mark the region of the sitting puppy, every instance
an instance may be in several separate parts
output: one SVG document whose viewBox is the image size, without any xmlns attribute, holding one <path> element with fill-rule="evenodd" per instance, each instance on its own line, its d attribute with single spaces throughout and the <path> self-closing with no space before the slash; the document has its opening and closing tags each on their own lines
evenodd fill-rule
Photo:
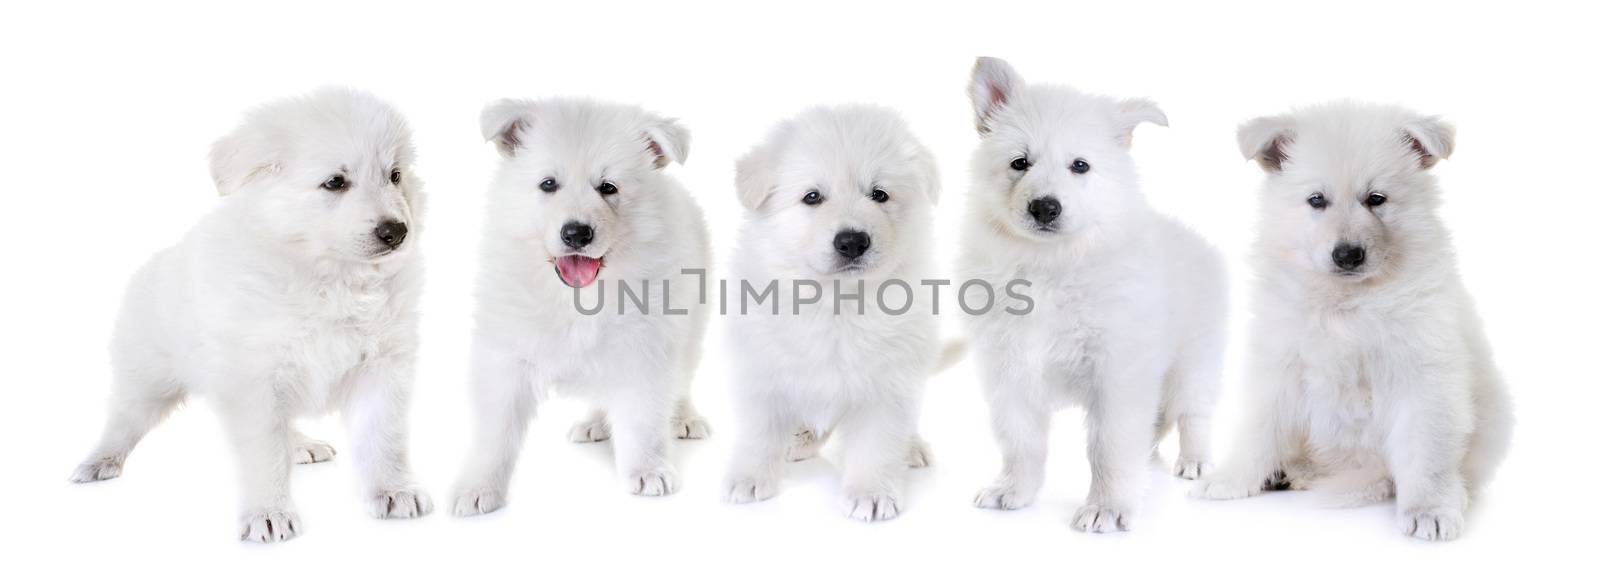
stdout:
<svg viewBox="0 0 1600 584">
<path fill-rule="evenodd" d="M 261 106 L 211 149 L 211 173 L 224 200 L 178 244 L 156 255 L 132 279 L 114 334 L 111 408 L 102 439 L 71 479 L 78 483 L 118 477 L 127 454 L 144 435 L 187 396 L 202 396 L 215 402 L 240 462 L 243 498 L 241 537 L 254 542 L 285 541 L 303 529 L 289 495 L 290 465 L 329 460 L 333 449 L 296 432 L 290 423 L 297 416 L 340 410 L 352 433 L 352 453 L 371 515 L 382 518 L 423 516 L 432 510 L 431 500 L 415 484 L 408 465 L 405 419 L 417 342 L 417 304 L 422 270 L 415 246 L 424 199 L 421 183 L 410 172 L 414 152 L 406 122 L 388 105 L 363 92 L 330 89 Z"/>
<path fill-rule="evenodd" d="M 938 194 L 938 173 L 930 152 L 911 135 L 903 120 L 891 110 L 866 105 L 813 109 L 777 126 L 765 142 L 737 161 L 737 194 L 747 213 L 731 268 L 738 301 L 728 309 L 737 408 L 743 425 L 724 492 L 728 502 L 743 503 L 767 499 L 777 494 L 785 460 L 811 457 L 836 427 L 841 432 L 845 458 L 843 510 L 850 517 L 867 521 L 892 519 L 900 513 L 899 481 L 908 465 L 926 465 L 926 449 L 915 435 L 922 387 L 939 356 L 931 295 L 919 282 L 929 274 L 931 211 Z M 908 285 L 884 284 L 897 279 Z"/>
<path fill-rule="evenodd" d="M 979 58 L 969 87 L 981 141 L 973 159 L 973 181 L 961 267 L 963 279 L 997 282 L 1028 279 L 1035 306 L 1027 315 L 997 309 L 968 319 L 971 340 L 1003 457 L 1003 470 L 993 484 L 976 494 L 977 507 L 1011 510 L 1032 504 L 1042 483 L 1051 415 L 1063 406 L 1082 405 L 1087 411 L 1088 448 L 1093 477 L 1087 501 L 1071 520 L 1076 529 L 1095 532 L 1126 530 L 1146 479 L 1148 462 L 1161 435 L 1176 424 L 1181 444 L 1174 473 L 1192 479 L 1207 471 L 1208 425 L 1219 384 L 1226 306 L 1224 266 L 1216 250 L 1188 229 L 1150 209 L 1140 190 L 1129 148 L 1134 127 L 1144 122 L 1166 125 L 1165 115 L 1146 99 L 1107 99 L 1060 87 L 1026 85 L 1004 60 Z"/>
<path fill-rule="evenodd" d="M 1449 540 L 1459 535 L 1470 493 L 1489 478 L 1508 446 L 1512 409 L 1470 299 L 1461 282 L 1445 227 L 1437 212 L 1440 195 L 1430 168 L 1453 151 L 1453 128 L 1439 120 L 1393 107 L 1337 103 L 1247 122 L 1237 132 L 1241 151 L 1268 172 L 1261 194 L 1249 379 L 1252 414 L 1245 426 L 1238 457 L 1196 494 L 1217 500 L 1249 496 L 1271 487 L 1315 488 L 1339 502 L 1358 503 L 1397 497 L 1401 531 L 1426 540 Z"/>
<path fill-rule="evenodd" d="M 690 135 L 681 125 L 634 107 L 571 99 L 540 100 L 504 100 L 488 106 L 482 114 L 483 136 L 497 145 L 503 160 L 491 186 L 478 293 L 472 393 L 478 419 L 477 439 L 456 491 L 453 513 L 463 516 L 492 512 L 505 504 L 506 491 L 530 418 L 551 387 L 585 397 L 598 405 L 593 415 L 573 428 L 571 439 L 581 442 L 615 439 L 615 465 L 628 491 L 641 495 L 670 495 L 678 481 L 665 453 L 670 436 L 695 440 L 709 432 L 689 401 L 689 388 L 699 355 L 706 314 L 696 297 L 710 262 L 708 230 L 700 210 L 683 187 L 661 169 L 687 156 Z M 628 294 L 644 304 L 623 303 Z"/>
</svg>

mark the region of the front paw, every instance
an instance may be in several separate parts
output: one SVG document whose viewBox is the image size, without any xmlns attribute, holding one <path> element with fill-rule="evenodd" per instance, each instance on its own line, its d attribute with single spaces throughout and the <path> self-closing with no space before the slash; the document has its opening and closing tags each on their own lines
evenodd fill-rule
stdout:
<svg viewBox="0 0 1600 584">
<path fill-rule="evenodd" d="M 247 513 L 242 520 L 241 540 L 258 543 L 270 543 L 287 541 L 297 536 L 301 527 L 298 514 L 291 510 L 280 509 Z"/>
<path fill-rule="evenodd" d="M 1196 458 L 1187 458 L 1179 457 L 1174 464 L 1173 474 L 1180 478 L 1188 480 L 1197 480 L 1206 475 L 1210 474 L 1212 470 L 1212 466 L 1207 460 Z"/>
<path fill-rule="evenodd" d="M 368 510 L 373 517 L 381 519 L 398 519 L 417 518 L 429 514 L 433 509 L 433 504 L 430 497 L 420 489 L 413 487 L 402 488 L 402 489 L 382 491 L 369 499 Z"/>
<path fill-rule="evenodd" d="M 1123 506 L 1108 504 L 1085 504 L 1077 510 L 1072 521 L 1073 528 L 1079 531 L 1094 533 L 1107 533 L 1119 531 L 1128 531 L 1132 514 Z"/>
<path fill-rule="evenodd" d="M 676 439 L 689 440 L 695 440 L 707 438 L 712 434 L 708 423 L 703 417 L 697 416 L 690 417 L 675 419 L 673 423 L 673 432 Z"/>
<path fill-rule="evenodd" d="M 771 498 L 778 493 L 777 480 L 759 477 L 730 478 L 725 484 L 723 500 L 730 503 L 741 504 L 761 501 Z"/>
<path fill-rule="evenodd" d="M 454 498 L 452 509 L 452 514 L 458 517 L 465 517 L 490 513 L 504 507 L 507 501 L 503 489 L 482 487 L 481 488 L 459 489 Z"/>
<path fill-rule="evenodd" d="M 632 472 L 625 479 L 625 486 L 633 495 L 650 496 L 663 496 L 672 494 L 676 489 L 676 480 L 675 472 L 669 468 L 658 468 Z"/>
<path fill-rule="evenodd" d="M 888 520 L 897 517 L 900 511 L 898 497 L 892 493 L 863 493 L 844 497 L 842 504 L 845 515 L 853 519 L 870 522 Z"/>
<path fill-rule="evenodd" d="M 1464 524 L 1464 518 L 1459 510 L 1447 508 L 1431 508 L 1402 512 L 1399 516 L 1399 525 L 1403 534 L 1429 541 L 1447 541 L 1455 539 L 1459 536 Z"/>
<path fill-rule="evenodd" d="M 1000 482 L 978 491 L 973 503 L 977 507 L 986 509 L 1007 510 L 1013 510 L 1027 507 L 1035 501 L 1036 489 L 1023 489 L 1006 482 Z"/>
<path fill-rule="evenodd" d="M 122 469 L 123 459 L 119 457 L 105 457 L 86 461 L 77 467 L 70 478 L 72 483 L 86 483 L 107 480 L 118 477 Z"/>
</svg>

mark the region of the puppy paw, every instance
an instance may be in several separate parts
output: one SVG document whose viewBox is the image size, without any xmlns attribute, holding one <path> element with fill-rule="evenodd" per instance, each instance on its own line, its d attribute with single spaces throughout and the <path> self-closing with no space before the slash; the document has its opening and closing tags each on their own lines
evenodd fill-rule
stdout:
<svg viewBox="0 0 1600 584">
<path fill-rule="evenodd" d="M 380 492 L 369 499 L 368 511 L 373 517 L 381 519 L 396 519 L 417 518 L 429 514 L 433 509 L 432 499 L 423 491 L 414 487 Z"/>
<path fill-rule="evenodd" d="M 676 480 L 675 472 L 668 468 L 657 468 L 630 473 L 625 480 L 625 485 L 632 494 L 644 496 L 663 496 L 672 494 L 676 489 Z"/>
<path fill-rule="evenodd" d="M 787 459 L 791 462 L 799 462 L 813 458 L 818 455 L 827 438 L 811 430 L 802 430 L 792 435 L 787 452 Z"/>
<path fill-rule="evenodd" d="M 843 500 L 842 505 L 845 515 L 853 519 L 870 522 L 888 520 L 897 517 L 900 511 L 898 499 L 895 495 L 888 493 L 862 493 L 855 495 L 847 495 Z"/>
<path fill-rule="evenodd" d="M 602 442 L 607 440 L 611 437 L 609 425 L 603 416 L 597 416 L 579 422 L 573 425 L 568 432 L 568 439 L 573 442 L 580 443 Z"/>
<path fill-rule="evenodd" d="M 1403 512 L 1399 516 L 1399 525 L 1403 534 L 1429 541 L 1447 541 L 1455 539 L 1461 534 L 1465 519 L 1459 510 L 1446 508 L 1430 508 Z"/>
<path fill-rule="evenodd" d="M 306 439 L 295 444 L 292 453 L 293 461 L 297 464 L 310 464 L 331 461 L 337 453 L 328 443 L 316 440 Z"/>
<path fill-rule="evenodd" d="M 1107 533 L 1128 530 L 1131 514 L 1120 506 L 1107 504 L 1087 504 L 1082 506 L 1076 511 L 1072 521 L 1073 528 L 1079 531 L 1094 533 Z"/>
<path fill-rule="evenodd" d="M 1248 483 L 1231 480 L 1202 480 L 1193 486 L 1190 491 L 1190 496 L 1198 499 L 1217 500 L 1227 500 L 1247 498 L 1261 493 L 1264 484 L 1256 483 Z"/>
<path fill-rule="evenodd" d="M 778 481 L 766 478 L 752 477 L 730 479 L 724 483 L 723 498 L 725 502 L 737 504 L 751 503 L 770 499 L 778 493 Z"/>
<path fill-rule="evenodd" d="M 123 457 L 104 457 L 86 461 L 77 467 L 70 478 L 72 483 L 86 483 L 107 480 L 120 476 L 123 462 Z"/>
<path fill-rule="evenodd" d="M 931 465 L 932 459 L 930 449 L 927 443 L 919 438 L 914 440 L 907 456 L 907 466 L 914 469 L 925 468 Z"/>
<path fill-rule="evenodd" d="M 456 493 L 452 509 L 452 514 L 458 517 L 465 517 L 490 513 L 503 507 L 507 503 L 503 489 L 486 488 L 461 489 Z"/>
<path fill-rule="evenodd" d="M 711 431 L 709 425 L 703 417 L 697 416 L 686 417 L 688 418 L 675 419 L 673 423 L 673 431 L 676 439 L 691 440 L 703 439 L 711 436 Z"/>
<path fill-rule="evenodd" d="M 267 510 L 246 514 L 242 521 L 241 540 L 248 542 L 263 543 L 284 542 L 297 536 L 301 527 L 299 518 L 296 512 L 288 510 Z"/>
<path fill-rule="evenodd" d="M 1035 499 L 1035 492 L 1030 491 L 1026 492 L 1010 484 L 998 483 L 978 491 L 972 503 L 977 507 L 986 509 L 1007 510 L 1019 509 L 1031 505 Z"/>
<path fill-rule="evenodd" d="M 1208 474 L 1212 471 L 1212 465 L 1207 461 L 1202 459 L 1180 458 L 1174 463 L 1173 474 L 1177 477 L 1188 480 L 1197 480 Z"/>
</svg>

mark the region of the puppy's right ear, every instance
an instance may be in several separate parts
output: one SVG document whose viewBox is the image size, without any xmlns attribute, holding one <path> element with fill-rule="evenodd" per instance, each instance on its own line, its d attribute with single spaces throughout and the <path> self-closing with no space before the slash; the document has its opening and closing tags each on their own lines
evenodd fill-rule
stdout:
<svg viewBox="0 0 1600 584">
<path fill-rule="evenodd" d="M 774 158 L 774 149 L 770 142 L 756 147 L 740 158 L 736 163 L 736 190 L 740 202 L 746 209 L 755 210 L 762 206 L 772 194 L 777 182 L 776 162 Z"/>
<path fill-rule="evenodd" d="M 991 128 L 990 123 L 995 114 L 1014 98 L 1016 92 L 1022 89 L 1024 85 L 1022 78 L 1008 63 L 1001 59 L 990 57 L 979 57 L 974 64 L 968 91 L 976 116 L 976 127 L 980 134 L 987 134 Z"/>
<path fill-rule="evenodd" d="M 213 143 L 209 153 L 210 173 L 219 194 L 224 196 L 234 193 L 257 176 L 275 171 L 277 167 L 274 154 L 262 147 L 268 141 L 256 135 L 249 126 L 242 126 Z"/>
<path fill-rule="evenodd" d="M 487 105 L 480 115 L 480 126 L 485 141 L 493 141 L 502 155 L 509 158 L 521 144 L 521 134 L 532 124 L 535 104 L 527 100 L 503 99 Z"/>
<path fill-rule="evenodd" d="M 1246 159 L 1255 160 L 1267 172 L 1280 172 L 1287 158 L 1286 149 L 1294 137 L 1293 120 L 1287 116 L 1271 116 L 1257 118 L 1243 124 L 1237 129 L 1237 139 L 1241 153 Z"/>
</svg>

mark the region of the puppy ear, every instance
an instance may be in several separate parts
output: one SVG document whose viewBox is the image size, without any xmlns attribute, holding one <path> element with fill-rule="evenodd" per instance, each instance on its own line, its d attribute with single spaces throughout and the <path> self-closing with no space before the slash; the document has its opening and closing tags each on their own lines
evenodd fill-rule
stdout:
<svg viewBox="0 0 1600 584">
<path fill-rule="evenodd" d="M 976 126 L 980 135 L 989 133 L 992 117 L 1012 100 L 1016 93 L 1024 87 L 1024 83 L 1020 75 L 1004 60 L 991 57 L 979 57 L 974 64 L 968 90 L 976 116 Z"/>
<path fill-rule="evenodd" d="M 658 169 L 663 168 L 673 161 L 683 165 L 687 158 L 690 140 L 689 130 L 673 119 L 653 118 L 643 131 L 648 150 L 654 155 L 654 166 Z"/>
<path fill-rule="evenodd" d="M 745 154 L 736 163 L 736 190 L 740 202 L 746 209 L 755 210 L 762 206 L 771 195 L 777 180 L 776 160 L 773 147 L 770 143 L 758 146 Z"/>
<path fill-rule="evenodd" d="M 1421 168 L 1425 169 L 1430 168 L 1441 159 L 1447 159 L 1453 152 L 1455 137 L 1455 127 L 1436 116 L 1429 116 L 1414 120 L 1403 125 L 1402 129 L 1413 151 L 1418 155 Z"/>
<path fill-rule="evenodd" d="M 1143 98 L 1132 98 L 1123 100 L 1118 105 L 1119 137 L 1124 147 L 1131 146 L 1132 135 L 1135 128 L 1142 123 L 1151 123 L 1164 127 L 1168 127 L 1168 120 L 1165 114 L 1153 101 Z"/>
<path fill-rule="evenodd" d="M 941 183 L 938 166 L 935 158 L 931 151 L 921 144 L 915 144 L 911 163 L 916 172 L 919 183 L 919 187 L 928 198 L 930 203 L 937 205 L 939 200 Z"/>
<path fill-rule="evenodd" d="M 503 99 L 487 105 L 480 115 L 480 125 L 483 138 L 487 141 L 493 141 L 502 155 L 509 158 L 521 144 L 521 133 L 533 124 L 535 103 L 527 100 Z"/>
<path fill-rule="evenodd" d="M 1267 172 L 1278 172 L 1287 158 L 1285 148 L 1294 138 L 1293 120 L 1286 116 L 1270 116 L 1257 118 L 1243 124 L 1237 129 L 1237 140 L 1242 155 L 1247 159 L 1255 160 Z"/>
<path fill-rule="evenodd" d="M 277 168 L 273 155 L 261 146 L 266 142 L 246 127 L 240 127 L 212 144 L 209 155 L 210 172 L 219 194 L 225 196 L 235 192 L 260 175 L 275 172 Z"/>
</svg>

